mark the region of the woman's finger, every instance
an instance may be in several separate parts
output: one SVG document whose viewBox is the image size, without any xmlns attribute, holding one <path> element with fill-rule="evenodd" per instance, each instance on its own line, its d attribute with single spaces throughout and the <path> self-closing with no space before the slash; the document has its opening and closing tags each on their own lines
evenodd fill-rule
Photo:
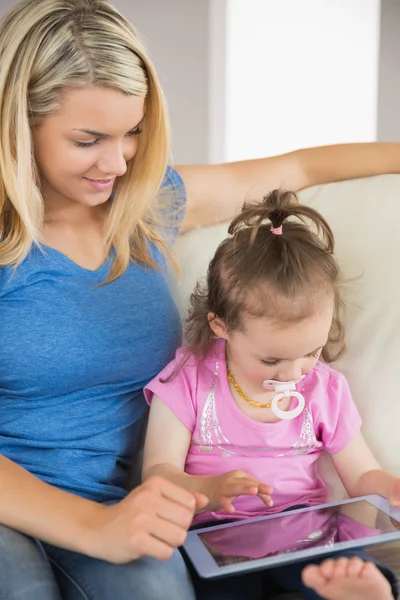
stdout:
<svg viewBox="0 0 400 600">
<path fill-rule="evenodd" d="M 196 502 L 196 510 L 201 510 L 205 508 L 209 501 L 208 497 L 201 493 L 194 492 L 194 494 Z"/>
</svg>

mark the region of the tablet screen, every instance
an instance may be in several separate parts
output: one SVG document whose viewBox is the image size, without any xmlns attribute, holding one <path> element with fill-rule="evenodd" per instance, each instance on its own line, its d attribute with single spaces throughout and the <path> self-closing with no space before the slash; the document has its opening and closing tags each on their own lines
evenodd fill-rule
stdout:
<svg viewBox="0 0 400 600">
<path fill-rule="evenodd" d="M 361 539 L 395 531 L 398 529 L 388 515 L 364 500 L 337 506 L 320 508 L 298 513 L 285 512 L 275 518 L 242 524 L 199 533 L 198 536 L 219 567 L 252 561 L 260 558 L 280 555 L 311 548 L 322 547 L 334 549 L 335 543 L 351 540 Z"/>
</svg>

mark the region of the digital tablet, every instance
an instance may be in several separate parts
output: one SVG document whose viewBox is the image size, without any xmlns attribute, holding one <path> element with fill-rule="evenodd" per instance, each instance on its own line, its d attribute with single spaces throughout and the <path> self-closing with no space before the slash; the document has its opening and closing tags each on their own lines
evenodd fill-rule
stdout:
<svg viewBox="0 0 400 600">
<path fill-rule="evenodd" d="M 281 566 L 288 563 L 304 560 L 341 550 L 369 546 L 391 541 L 400 540 L 400 510 L 390 506 L 386 500 L 377 495 L 370 495 L 338 502 L 287 511 L 280 513 L 193 530 L 189 532 L 183 549 L 199 575 L 204 578 L 212 578 Z"/>
</svg>

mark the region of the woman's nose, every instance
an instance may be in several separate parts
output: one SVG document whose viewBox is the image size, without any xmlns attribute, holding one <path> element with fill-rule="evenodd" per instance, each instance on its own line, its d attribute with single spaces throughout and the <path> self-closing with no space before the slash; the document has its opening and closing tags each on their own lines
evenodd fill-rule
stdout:
<svg viewBox="0 0 400 600">
<path fill-rule="evenodd" d="M 101 159 L 98 164 L 98 167 L 101 172 L 106 174 L 110 176 L 121 176 L 125 174 L 127 169 L 127 164 L 123 153 L 121 147 L 113 150 L 109 150 Z"/>
</svg>

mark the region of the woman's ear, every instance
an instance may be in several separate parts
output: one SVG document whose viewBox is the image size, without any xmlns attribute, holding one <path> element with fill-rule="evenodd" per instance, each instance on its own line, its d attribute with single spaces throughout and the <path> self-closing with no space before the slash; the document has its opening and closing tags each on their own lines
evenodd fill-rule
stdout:
<svg viewBox="0 0 400 600">
<path fill-rule="evenodd" d="M 208 313 L 208 319 L 209 325 L 213 332 L 216 336 L 224 339 L 228 339 L 228 335 L 224 321 L 214 313 Z"/>
</svg>

